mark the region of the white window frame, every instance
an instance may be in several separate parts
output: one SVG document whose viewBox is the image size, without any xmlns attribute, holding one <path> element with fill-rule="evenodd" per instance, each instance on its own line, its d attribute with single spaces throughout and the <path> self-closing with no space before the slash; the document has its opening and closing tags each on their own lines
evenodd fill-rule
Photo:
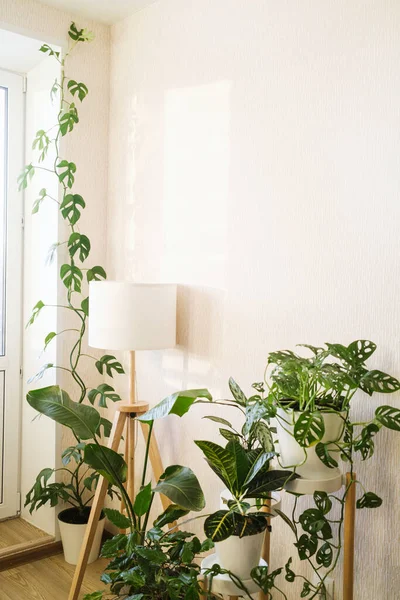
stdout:
<svg viewBox="0 0 400 600">
<path fill-rule="evenodd" d="M 0 393 L 0 461 L 2 458 L 2 488 L 0 492 L 0 520 L 18 515 L 20 511 L 20 467 L 21 413 L 22 315 L 22 285 L 23 275 L 22 271 L 23 231 L 23 195 L 18 191 L 17 178 L 23 168 L 24 160 L 24 79 L 22 75 L 0 70 L 0 87 L 7 89 L 8 125 L 6 161 L 7 159 L 6 200 L 6 245 L 5 272 L 6 276 L 5 297 L 6 320 L 5 327 L 5 356 L 0 356 L 0 370 L 5 372 L 4 394 Z M 0 241 L 3 241 L 3 232 L 0 232 Z"/>
</svg>

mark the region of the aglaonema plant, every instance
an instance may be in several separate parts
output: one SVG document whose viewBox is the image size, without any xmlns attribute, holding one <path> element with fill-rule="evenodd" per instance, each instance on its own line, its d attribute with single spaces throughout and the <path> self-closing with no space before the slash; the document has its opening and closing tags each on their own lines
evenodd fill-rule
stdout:
<svg viewBox="0 0 400 600">
<path fill-rule="evenodd" d="M 357 509 L 379 508 L 383 501 L 375 492 L 367 491 L 362 483 L 355 476 L 355 465 L 358 460 L 366 461 L 374 455 L 377 435 L 383 427 L 400 432 L 400 409 L 385 404 L 375 409 L 373 417 L 364 421 L 353 421 L 351 417 L 352 400 L 358 392 L 371 396 L 375 393 L 389 394 L 400 390 L 400 382 L 394 377 L 380 370 L 368 368 L 366 362 L 376 350 L 376 344 L 368 340 L 357 340 L 348 345 L 327 343 L 325 348 L 308 345 L 302 345 L 311 351 L 311 356 L 305 357 L 288 350 L 274 352 L 269 355 L 267 369 L 273 367 L 269 377 L 262 388 L 262 401 L 269 418 L 273 417 L 277 419 L 281 433 L 292 435 L 303 452 L 298 464 L 291 465 L 295 470 L 304 468 L 313 452 L 328 471 L 339 471 L 340 461 L 349 475 L 341 493 L 329 493 L 318 489 L 318 481 L 313 496 L 313 506 L 303 511 L 299 510 L 300 495 L 295 493 L 291 515 L 283 515 L 295 538 L 294 544 L 300 559 L 310 565 L 315 575 L 315 581 L 294 573 L 291 558 L 285 568 L 287 581 L 292 582 L 299 578 L 303 580 L 302 598 L 327 598 L 326 579 L 332 575 L 342 554 L 345 505 L 350 489 L 354 484 L 360 491 L 356 504 Z M 335 436 L 330 437 L 326 422 L 327 415 L 335 415 L 340 425 Z"/>
<path fill-rule="evenodd" d="M 40 380 L 49 369 L 61 370 L 70 374 L 76 400 L 72 400 L 56 387 L 38 389 L 28 395 L 28 400 L 48 411 L 57 411 L 57 405 L 75 407 L 82 404 L 86 399 L 91 403 L 106 408 L 108 401 L 119 401 L 120 397 L 110 385 L 102 382 L 95 388 L 89 390 L 82 372 L 82 359 L 91 360 L 100 376 L 106 373 L 110 376 L 124 372 L 122 365 L 112 355 L 105 355 L 97 359 L 85 353 L 83 349 L 89 312 L 89 300 L 86 293 L 86 283 L 107 278 L 102 265 L 87 265 L 91 250 L 90 238 L 80 229 L 81 218 L 87 203 L 74 185 L 78 166 L 62 153 L 62 140 L 74 132 L 79 123 L 78 103 L 84 102 L 89 92 L 85 83 L 76 81 L 67 75 L 67 63 L 69 57 L 79 44 L 92 42 L 94 35 L 85 29 L 79 29 L 73 22 L 68 32 L 69 47 L 64 56 L 45 43 L 39 50 L 60 64 L 60 79 L 54 82 L 51 92 L 52 101 L 58 104 L 58 121 L 47 130 L 38 130 L 33 143 L 33 150 L 37 156 L 37 161 L 26 165 L 18 180 L 20 191 L 35 184 L 35 173 L 42 170 L 54 177 L 59 186 L 60 198 L 55 198 L 44 188 L 40 190 L 31 210 L 33 214 L 39 213 L 46 202 L 56 203 L 60 214 L 69 231 L 65 241 L 56 241 L 49 250 L 49 264 L 53 261 L 58 253 L 66 249 L 67 258 L 60 266 L 59 276 L 65 289 L 65 300 L 54 308 L 70 314 L 72 326 L 57 332 L 51 330 L 44 339 L 44 350 L 60 336 L 68 333 L 74 337 L 71 344 L 68 364 L 46 363 L 35 376 L 30 379 L 29 384 Z M 45 469 L 41 471 L 26 498 L 26 503 L 32 511 L 49 502 L 53 507 L 60 501 L 65 501 L 82 513 L 87 506 L 98 477 L 84 472 L 83 453 L 86 437 L 81 435 L 81 427 L 74 430 L 77 444 L 63 453 L 61 469 Z M 55 307 L 39 299 L 35 305 L 26 327 L 32 326 L 43 310 Z M 111 424 L 105 417 L 98 420 L 97 435 L 102 431 L 107 438 L 111 429 Z M 65 475 L 64 482 L 50 483 L 52 475 L 58 471 Z"/>
</svg>

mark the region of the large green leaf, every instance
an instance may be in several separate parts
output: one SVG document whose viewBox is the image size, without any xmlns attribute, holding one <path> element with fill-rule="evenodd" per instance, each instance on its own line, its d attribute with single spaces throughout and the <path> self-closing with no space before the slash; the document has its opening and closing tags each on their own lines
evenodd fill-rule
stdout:
<svg viewBox="0 0 400 600">
<path fill-rule="evenodd" d="M 318 538 L 316 534 L 309 535 L 305 534 L 302 534 L 297 542 L 293 544 L 297 547 L 300 560 L 305 560 L 313 556 L 317 550 L 318 546 Z"/>
<path fill-rule="evenodd" d="M 113 377 L 113 371 L 119 374 L 123 374 L 124 370 L 122 364 L 112 355 L 103 355 L 97 362 L 96 360 L 95 366 L 101 375 L 105 371 L 109 377 Z"/>
<path fill-rule="evenodd" d="M 157 485 L 153 491 L 158 492 L 168 497 L 174 503 L 185 509 L 196 511 L 202 510 L 205 505 L 204 495 L 199 482 L 196 476 L 190 468 L 178 465 L 174 465 L 167 468 L 161 477 Z"/>
<path fill-rule="evenodd" d="M 369 340 L 356 340 L 349 345 L 347 349 L 351 362 L 358 364 L 363 364 L 375 351 L 377 347 L 376 344 Z"/>
<path fill-rule="evenodd" d="M 274 452 L 265 453 L 267 452 L 263 452 L 257 455 L 251 465 L 249 470 L 245 481 L 245 485 L 249 484 L 275 455 Z"/>
<path fill-rule="evenodd" d="M 101 445 L 93 444 L 87 444 L 84 451 L 84 462 L 103 476 L 108 481 L 114 485 L 118 486 L 126 481 L 127 471 L 127 466 L 122 456 L 111 449 Z"/>
<path fill-rule="evenodd" d="M 151 484 L 149 483 L 140 490 L 135 499 L 134 506 L 134 510 L 135 514 L 139 517 L 143 516 L 148 510 L 150 508 L 152 495 Z"/>
<path fill-rule="evenodd" d="M 400 382 L 395 378 L 379 370 L 372 370 L 364 374 L 360 382 L 360 388 L 365 392 L 371 396 L 374 392 L 383 393 L 392 393 L 400 389 Z"/>
<path fill-rule="evenodd" d="M 302 412 L 296 422 L 294 428 L 294 436 L 297 442 L 303 447 L 309 447 L 319 442 L 325 434 L 325 426 L 322 414 L 318 411 L 311 412 L 310 410 L 306 412 Z"/>
<path fill-rule="evenodd" d="M 204 527 L 205 534 L 214 542 L 219 542 L 224 540 L 233 535 L 243 537 L 257 534 L 265 530 L 268 526 L 268 515 L 265 513 L 253 513 L 245 515 L 236 512 L 225 510 L 219 510 L 211 515 L 205 520 Z"/>
<path fill-rule="evenodd" d="M 78 253 L 79 259 L 83 263 L 90 253 L 91 245 L 89 238 L 85 235 L 77 232 L 73 232 L 70 236 L 68 242 L 68 246 L 70 257 L 74 258 L 75 254 Z"/>
<path fill-rule="evenodd" d="M 144 414 L 138 417 L 138 420 L 145 422 L 150 422 L 160 418 L 162 418 L 170 414 L 181 416 L 188 412 L 193 403 L 199 398 L 204 398 L 212 402 L 212 397 L 210 393 L 207 389 L 192 389 L 189 390 L 177 392 L 167 397 Z"/>
<path fill-rule="evenodd" d="M 319 442 L 315 448 L 316 454 L 323 464 L 329 468 L 333 468 L 338 467 L 338 462 L 331 456 L 329 452 L 329 448 L 330 444 L 326 444 Z"/>
<path fill-rule="evenodd" d="M 314 535 L 320 532 L 322 536 L 325 540 L 332 538 L 332 532 L 331 527 L 329 523 L 321 510 L 312 508 L 306 510 L 300 515 L 299 520 L 302 527 L 305 532 Z"/>
<path fill-rule="evenodd" d="M 271 491 L 280 490 L 286 484 L 293 479 L 298 477 L 298 475 L 290 471 L 276 470 L 272 470 L 255 477 L 249 484 L 245 498 L 260 498 L 268 496 Z"/>
<path fill-rule="evenodd" d="M 235 481 L 236 491 L 239 493 L 246 479 L 248 473 L 249 467 L 249 463 L 247 455 L 245 450 L 238 440 L 234 439 L 229 441 L 225 449 L 233 456 L 235 464 Z"/>
<path fill-rule="evenodd" d="M 190 511 L 188 509 L 184 509 L 179 506 L 173 504 L 168 506 L 166 510 L 160 515 L 157 518 L 153 523 L 154 527 L 162 527 L 167 524 L 173 523 L 182 517 L 187 515 Z"/>
<path fill-rule="evenodd" d="M 106 516 L 112 524 L 116 526 L 117 528 L 122 530 L 127 529 L 131 526 L 131 520 L 116 509 L 104 508 L 103 511 Z"/>
<path fill-rule="evenodd" d="M 98 387 L 89 391 L 88 396 L 89 401 L 93 405 L 98 395 L 99 397 L 99 407 L 103 408 L 107 408 L 107 400 L 111 400 L 113 402 L 121 401 L 121 397 L 116 393 L 113 387 L 109 385 L 104 383 L 99 385 Z"/>
<path fill-rule="evenodd" d="M 356 505 L 358 509 L 367 508 L 377 508 L 381 506 L 382 504 L 382 499 L 374 493 L 372 492 L 366 492 L 362 497 L 358 499 Z"/>
<path fill-rule="evenodd" d="M 55 421 L 72 429 L 77 437 L 83 440 L 94 438 L 100 424 L 101 417 L 97 410 L 91 407 L 72 401 L 66 392 L 58 386 L 52 386 L 44 388 L 29 391 L 27 395 L 27 401 L 37 411 L 49 417 Z"/>
<path fill-rule="evenodd" d="M 60 277 L 67 288 L 79 293 L 81 292 L 81 285 L 83 277 L 83 274 L 81 270 L 73 264 L 66 264 L 61 265 L 60 272 Z"/>
<path fill-rule="evenodd" d="M 75 194 L 66 194 L 60 206 L 60 208 L 63 218 L 68 220 L 71 225 L 75 225 L 79 219 L 81 215 L 81 211 L 79 207 L 83 209 L 85 208 L 85 202 L 81 195 Z"/>
<path fill-rule="evenodd" d="M 232 493 L 235 491 L 235 487 L 237 480 L 235 456 L 231 454 L 228 450 L 210 441 L 197 441 L 195 443 L 203 452 L 209 465 L 225 484 Z"/>
</svg>

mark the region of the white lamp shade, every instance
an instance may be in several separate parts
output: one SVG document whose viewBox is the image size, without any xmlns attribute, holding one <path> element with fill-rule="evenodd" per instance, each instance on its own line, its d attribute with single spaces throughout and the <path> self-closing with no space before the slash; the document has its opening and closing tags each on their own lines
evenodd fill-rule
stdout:
<svg viewBox="0 0 400 600">
<path fill-rule="evenodd" d="M 176 285 L 168 284 L 141 284 L 112 281 L 91 282 L 89 288 L 89 345 L 92 347 L 113 350 L 152 350 L 170 348 L 174 347 L 176 343 Z"/>
</svg>

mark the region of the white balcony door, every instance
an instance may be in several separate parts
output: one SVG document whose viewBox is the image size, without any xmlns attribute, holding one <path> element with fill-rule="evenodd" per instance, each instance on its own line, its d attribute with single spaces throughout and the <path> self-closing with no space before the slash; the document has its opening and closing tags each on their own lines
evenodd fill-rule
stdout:
<svg viewBox="0 0 400 600">
<path fill-rule="evenodd" d="M 22 217 L 23 213 L 22 194 L 17 191 L 17 178 L 23 166 L 24 113 L 23 86 L 22 76 L 0 70 L 0 519 L 8 518 L 16 515 L 19 510 L 20 449 L 21 367 L 21 303 L 22 269 Z"/>
</svg>

